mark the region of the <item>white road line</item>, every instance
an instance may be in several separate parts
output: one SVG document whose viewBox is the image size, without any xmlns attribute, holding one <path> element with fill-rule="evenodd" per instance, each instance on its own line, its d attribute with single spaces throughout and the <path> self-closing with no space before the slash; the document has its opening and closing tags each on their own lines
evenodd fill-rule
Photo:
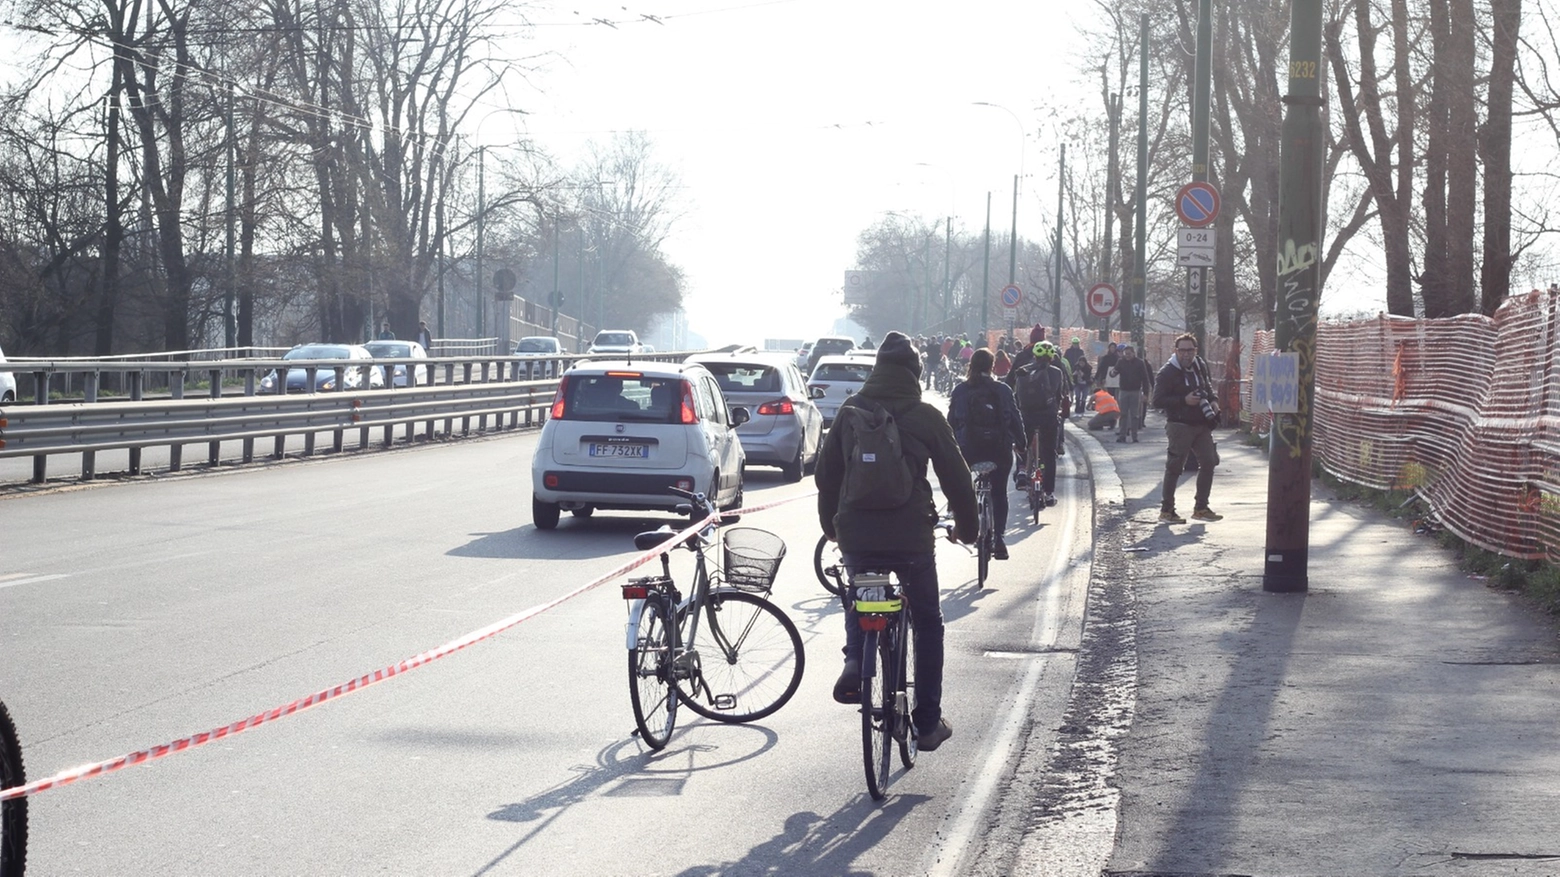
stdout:
<svg viewBox="0 0 1560 877">
<path fill-rule="evenodd" d="M 68 577 L 68 574 L 49 574 L 17 578 L 8 580 L 4 579 L 0 579 L 0 588 L 5 588 L 59 579 Z"/>
<path fill-rule="evenodd" d="M 952 811 L 950 828 L 944 840 L 932 853 L 934 859 L 928 873 L 936 877 L 960 873 L 959 864 L 977 831 L 995 790 L 1013 757 L 1019 736 L 1027 726 L 1035 694 L 1049 655 L 1034 655 L 1029 663 L 1016 695 L 991 744 L 987 758 L 965 788 L 969 790 Z M 1064 509 L 1068 509 L 1038 601 L 1037 616 L 1031 643 L 1038 648 L 1054 647 L 1060 632 L 1059 610 L 1063 585 L 1068 576 L 1073 557 L 1071 549 L 1079 513 L 1077 479 L 1068 478 Z M 1085 554 L 1082 574 L 1087 578 L 1092 559 L 1092 548 Z M 1068 456 L 1069 470 L 1076 471 L 1072 456 Z"/>
</svg>

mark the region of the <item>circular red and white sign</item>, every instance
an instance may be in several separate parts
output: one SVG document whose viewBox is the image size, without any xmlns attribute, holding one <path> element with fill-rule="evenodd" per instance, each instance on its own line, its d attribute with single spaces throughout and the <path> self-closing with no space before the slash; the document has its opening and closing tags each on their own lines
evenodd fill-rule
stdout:
<svg viewBox="0 0 1560 877">
<path fill-rule="evenodd" d="M 1091 314 L 1101 318 L 1109 316 L 1116 312 L 1120 304 L 1119 296 L 1115 287 L 1107 283 L 1099 283 L 1089 289 L 1086 295 L 1086 305 Z"/>
</svg>

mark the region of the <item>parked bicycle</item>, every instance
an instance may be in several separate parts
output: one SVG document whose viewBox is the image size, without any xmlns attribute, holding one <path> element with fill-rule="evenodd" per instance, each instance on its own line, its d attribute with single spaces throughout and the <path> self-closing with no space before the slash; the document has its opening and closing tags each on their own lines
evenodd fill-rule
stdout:
<svg viewBox="0 0 1560 877">
<path fill-rule="evenodd" d="M 979 526 L 976 549 L 978 569 L 977 581 L 982 587 L 988 575 L 989 565 L 994 550 L 996 533 L 993 508 L 991 499 L 992 483 L 991 473 L 995 471 L 997 464 L 987 461 L 982 461 L 969 465 L 974 478 L 977 503 Z"/>
<path fill-rule="evenodd" d="M 766 599 L 786 550 L 783 540 L 769 532 L 751 527 L 725 529 L 720 540 L 723 564 L 707 558 L 716 545 L 715 533 L 723 522 L 718 517 L 692 537 L 661 552 L 662 575 L 634 578 L 622 585 L 623 598 L 628 601 L 628 679 L 637 735 L 655 751 L 665 746 L 674 730 L 679 704 L 685 704 L 698 715 L 720 722 L 739 723 L 762 719 L 782 707 L 796 692 L 804 671 L 805 658 L 801 638 L 791 619 Z M 670 552 L 677 549 L 691 550 L 695 557 L 693 580 L 685 598 L 670 574 Z M 698 519 L 718 514 L 714 503 L 706 495 L 670 488 L 692 503 L 680 509 Z M 665 543 L 673 533 L 670 526 L 635 536 L 635 547 L 643 551 Z"/>
<path fill-rule="evenodd" d="M 874 800 L 884 800 L 891 777 L 891 752 L 896 743 L 901 764 L 906 771 L 914 767 L 918 746 L 911 716 L 915 706 L 914 639 L 911 624 L 911 611 L 895 575 L 878 571 L 860 571 L 855 574 L 847 599 L 852 599 L 863 634 L 860 687 L 863 760 L 868 791 Z"/>
<path fill-rule="evenodd" d="M 22 877 L 25 870 L 27 835 L 27 797 L 0 802 L 0 877 Z M 14 724 L 3 702 L 0 702 L 0 790 L 25 785 L 26 781 L 19 738 Z"/>
</svg>

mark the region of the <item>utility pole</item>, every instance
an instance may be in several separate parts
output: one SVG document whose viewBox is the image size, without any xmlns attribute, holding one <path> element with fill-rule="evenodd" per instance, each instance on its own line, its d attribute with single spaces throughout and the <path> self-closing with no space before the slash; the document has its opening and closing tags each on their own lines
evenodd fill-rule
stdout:
<svg viewBox="0 0 1560 877">
<path fill-rule="evenodd" d="M 235 315 L 236 277 L 235 247 L 236 153 L 236 134 L 234 128 L 234 104 L 235 100 L 234 87 L 230 81 L 227 87 L 225 104 L 226 140 L 226 229 L 225 233 L 226 287 L 224 298 L 224 346 L 231 352 L 237 343 Z"/>
<path fill-rule="evenodd" d="M 1192 136 L 1193 143 L 1192 180 L 1196 182 L 1207 182 L 1209 175 L 1209 109 L 1211 85 L 1211 33 L 1212 25 L 1211 0 L 1200 0 L 1194 73 Z M 1186 314 L 1187 331 L 1194 335 L 1200 349 L 1206 349 L 1206 308 L 1209 272 L 1206 266 L 1189 267 L 1187 275 Z"/>
<path fill-rule="evenodd" d="M 1307 591 L 1311 465 L 1316 329 L 1321 288 L 1321 155 L 1318 145 L 1324 134 L 1321 118 L 1323 99 L 1320 93 L 1322 13 L 1322 0 L 1293 0 L 1288 92 L 1282 99 L 1286 109 L 1282 131 L 1278 235 L 1286 243 L 1278 277 L 1279 296 L 1275 325 L 1275 347 L 1278 352 L 1298 354 L 1297 414 L 1275 414 L 1270 440 L 1267 518 L 1263 591 L 1293 593 Z"/>
<path fill-rule="evenodd" d="M 991 192 L 988 190 L 984 239 L 984 260 L 981 293 L 981 332 L 984 333 L 988 322 L 989 294 L 990 227 L 991 203 Z"/>
<path fill-rule="evenodd" d="M 1056 238 L 1054 251 L 1055 271 L 1052 317 L 1057 339 L 1060 342 L 1061 324 L 1062 267 L 1064 205 L 1066 157 L 1066 145 L 1064 141 L 1060 148 L 1057 224 Z"/>
<path fill-rule="evenodd" d="M 484 316 L 485 312 L 483 271 L 485 207 L 485 181 L 484 170 L 485 146 L 478 145 L 478 198 L 476 262 L 477 337 L 482 337 L 484 333 Z"/>
<path fill-rule="evenodd" d="M 1018 209 L 1020 176 L 1015 175 L 1014 180 L 1012 222 L 1010 237 L 1010 262 L 1008 280 L 1008 286 L 1016 285 L 1016 247 L 1017 243 L 1016 228 Z M 1010 311 L 1010 332 L 1016 333 L 1016 319 L 1017 309 L 1013 307 Z M 985 335 L 983 326 L 982 345 L 984 347 Z"/>
<path fill-rule="evenodd" d="M 1138 165 L 1136 193 L 1135 261 L 1130 294 L 1132 343 L 1141 349 L 1146 344 L 1146 200 L 1148 149 L 1148 104 L 1147 100 L 1148 70 L 1149 16 L 1145 13 L 1140 16 L 1140 55 Z"/>
</svg>

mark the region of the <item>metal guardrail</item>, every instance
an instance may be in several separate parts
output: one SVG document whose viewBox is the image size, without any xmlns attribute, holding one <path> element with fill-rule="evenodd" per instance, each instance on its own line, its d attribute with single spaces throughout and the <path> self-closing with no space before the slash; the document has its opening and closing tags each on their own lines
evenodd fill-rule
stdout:
<svg viewBox="0 0 1560 877">
<path fill-rule="evenodd" d="M 417 424 L 423 424 L 421 439 L 447 436 L 475 431 L 511 429 L 543 423 L 561 374 L 578 361 L 604 357 L 571 356 L 543 359 L 509 356 L 334 361 L 234 360 L 180 363 L 44 360 L 0 364 L 0 370 L 33 373 L 37 389 L 33 404 L 13 403 L 0 411 L 0 458 L 33 457 L 32 482 L 43 483 L 50 455 L 81 454 L 81 479 L 94 478 L 98 451 L 129 450 L 129 474 L 141 475 L 141 449 L 166 445 L 170 450 L 169 471 L 180 471 L 184 445 L 207 443 L 207 465 L 218 466 L 223 442 L 242 442 L 241 461 L 253 461 L 256 441 L 272 440 L 271 458 L 282 458 L 288 436 L 304 436 L 304 456 L 313 454 L 318 433 L 332 432 L 332 451 L 343 451 L 349 429 L 358 431 L 358 449 L 369 449 L 373 431 L 380 430 L 385 448 L 394 445 L 396 427 L 404 427 L 403 441 L 418 440 Z M 307 387 L 314 387 L 316 372 L 330 368 L 336 372 L 335 391 L 257 395 L 258 377 L 272 370 L 304 368 Z M 66 372 L 87 374 L 83 402 L 48 402 L 50 376 Z M 129 401 L 98 401 L 97 387 L 104 372 L 123 373 L 131 388 Z M 387 377 L 395 365 L 407 365 L 411 387 L 367 389 L 369 370 L 384 367 Z M 154 370 L 170 374 L 170 396 L 154 399 L 141 398 L 145 372 Z M 210 397 L 183 399 L 184 380 L 191 371 L 209 375 Z M 223 381 L 230 372 L 243 380 L 242 395 L 224 395 Z M 690 354 L 678 352 L 635 357 L 653 361 L 680 361 Z M 346 371 L 360 370 L 362 387 L 344 388 Z M 417 382 L 425 365 L 427 384 Z"/>
</svg>

